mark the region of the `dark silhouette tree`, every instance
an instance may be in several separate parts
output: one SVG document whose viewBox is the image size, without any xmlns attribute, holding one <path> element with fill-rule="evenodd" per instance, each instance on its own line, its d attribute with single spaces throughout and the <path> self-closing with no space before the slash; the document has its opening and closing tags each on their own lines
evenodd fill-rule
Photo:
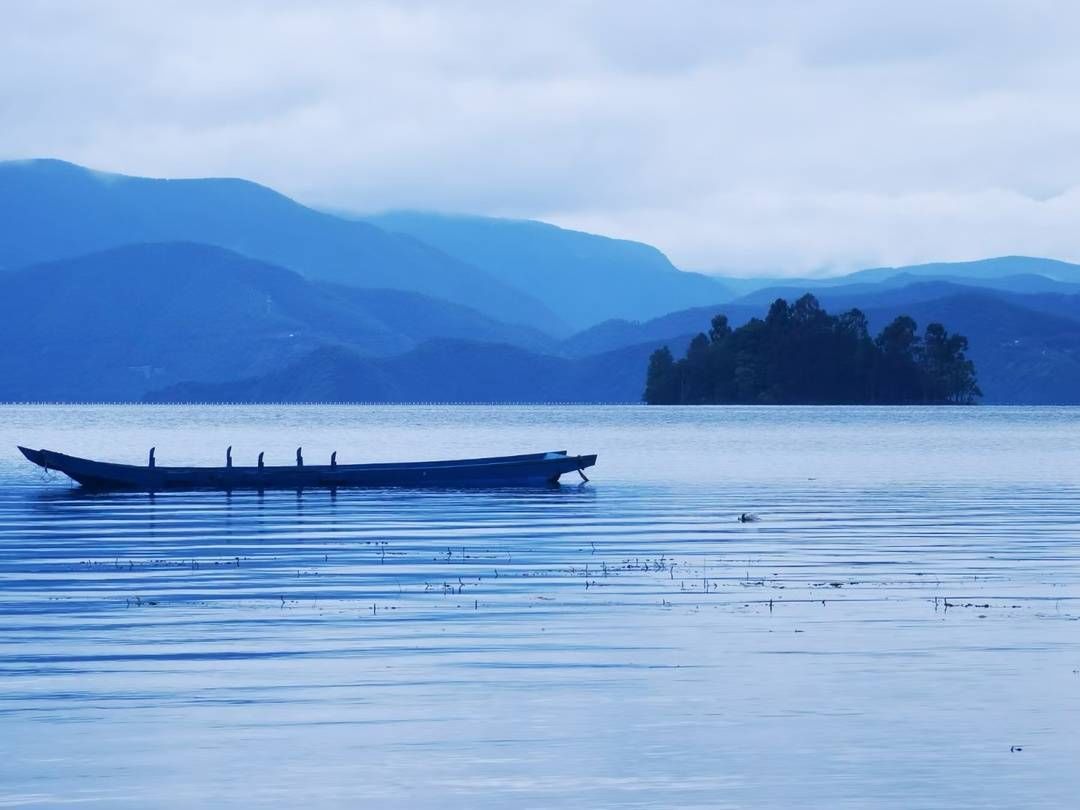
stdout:
<svg viewBox="0 0 1080 810">
<path fill-rule="evenodd" d="M 690 343 L 684 360 L 679 361 L 681 389 L 680 401 L 691 404 L 706 404 L 712 400 L 712 383 L 710 377 L 710 342 L 704 333 L 699 333 Z"/>
<path fill-rule="evenodd" d="M 917 324 L 908 315 L 898 317 L 884 328 L 875 341 L 879 354 L 875 378 L 875 401 L 886 404 L 909 404 L 925 400 L 919 366 L 921 351 L 921 342 L 917 332 Z"/>
<path fill-rule="evenodd" d="M 835 316 L 829 315 L 809 293 L 789 305 L 783 298 L 774 301 L 764 319 L 754 319 L 733 330 L 724 314 L 713 317 L 709 331 L 693 338 L 683 359 L 676 361 L 667 347 L 657 350 L 650 358 L 644 400 L 652 404 L 763 403 L 793 404 L 858 403 L 904 404 L 917 403 L 971 403 L 981 396 L 972 361 L 965 356 L 969 344 L 962 335 L 950 335 L 941 324 L 930 324 L 921 338 L 913 318 L 900 315 L 872 340 L 866 315 L 856 308 Z"/>
<path fill-rule="evenodd" d="M 712 318 L 709 334 L 709 339 L 712 344 L 720 343 L 728 339 L 732 332 L 727 316 L 722 314 L 718 314 Z"/>
<path fill-rule="evenodd" d="M 650 358 L 644 400 L 650 404 L 681 404 L 682 400 L 680 389 L 679 373 L 672 354 L 669 348 L 665 346 L 660 349 L 654 351 Z"/>
<path fill-rule="evenodd" d="M 963 336 L 949 333 L 940 323 L 931 323 L 926 328 L 923 341 L 923 365 L 926 375 L 927 401 L 944 401 L 959 404 L 969 404 L 982 394 L 976 382 L 973 362 L 965 356 L 969 341 Z"/>
</svg>

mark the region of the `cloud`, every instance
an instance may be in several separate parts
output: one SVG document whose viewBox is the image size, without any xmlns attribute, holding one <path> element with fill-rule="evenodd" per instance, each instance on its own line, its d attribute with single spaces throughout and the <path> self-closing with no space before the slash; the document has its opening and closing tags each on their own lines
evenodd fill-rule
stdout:
<svg viewBox="0 0 1080 810">
<path fill-rule="evenodd" d="M 0 15 L 0 157 L 57 156 L 105 169 L 160 176 L 240 175 L 264 182 L 311 204 L 359 210 L 416 207 L 535 217 L 653 242 L 683 266 L 737 272 L 800 272 L 1023 252 L 1080 260 L 1080 238 L 1074 236 L 1080 180 L 1080 109 L 1073 99 L 1080 74 L 1080 8 L 1065 2 L 695 2 L 658 3 L 350 2 L 45 2 L 4 5 Z"/>
</svg>

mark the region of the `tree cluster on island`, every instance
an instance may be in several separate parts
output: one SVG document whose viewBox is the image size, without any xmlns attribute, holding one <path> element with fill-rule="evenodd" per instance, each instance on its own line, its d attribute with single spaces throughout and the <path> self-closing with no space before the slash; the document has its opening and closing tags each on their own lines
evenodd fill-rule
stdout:
<svg viewBox="0 0 1080 810">
<path fill-rule="evenodd" d="M 836 315 L 827 314 L 813 295 L 806 294 L 792 304 L 777 298 L 764 320 L 756 318 L 733 330 L 723 314 L 714 317 L 708 334 L 700 333 L 691 341 L 685 357 L 676 361 L 668 347 L 660 348 L 651 355 L 643 399 L 647 404 L 971 404 L 981 395 L 973 363 L 966 355 L 968 340 L 960 334 L 950 334 L 941 323 L 930 323 L 920 337 L 914 319 L 900 315 L 872 339 L 866 317 L 858 308 Z"/>
</svg>

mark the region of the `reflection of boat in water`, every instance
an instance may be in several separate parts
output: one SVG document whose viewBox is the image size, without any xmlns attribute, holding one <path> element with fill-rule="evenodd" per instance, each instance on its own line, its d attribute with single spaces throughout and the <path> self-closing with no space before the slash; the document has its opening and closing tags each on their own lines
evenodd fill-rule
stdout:
<svg viewBox="0 0 1080 810">
<path fill-rule="evenodd" d="M 337 465 L 335 452 L 331 465 L 304 466 L 299 449 L 296 466 L 264 466 L 172 467 L 154 465 L 152 452 L 149 467 L 94 461 L 47 450 L 33 450 L 19 446 L 20 450 L 28 460 L 46 469 L 62 472 L 86 488 L 97 490 L 130 490 L 145 491 L 210 489 L 216 490 L 375 487 L 477 487 L 548 486 L 557 484 L 561 475 L 578 471 L 586 481 L 583 470 L 596 464 L 597 455 L 569 456 L 565 451 L 458 460 Z"/>
</svg>

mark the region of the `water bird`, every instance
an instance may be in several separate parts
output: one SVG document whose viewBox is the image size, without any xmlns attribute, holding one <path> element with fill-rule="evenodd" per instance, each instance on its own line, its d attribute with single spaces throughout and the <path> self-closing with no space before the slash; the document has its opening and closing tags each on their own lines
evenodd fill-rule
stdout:
<svg viewBox="0 0 1080 810">
<path fill-rule="evenodd" d="M 755 514 L 745 512 L 739 515 L 738 521 L 742 523 L 756 522 L 761 519 Z"/>
</svg>

